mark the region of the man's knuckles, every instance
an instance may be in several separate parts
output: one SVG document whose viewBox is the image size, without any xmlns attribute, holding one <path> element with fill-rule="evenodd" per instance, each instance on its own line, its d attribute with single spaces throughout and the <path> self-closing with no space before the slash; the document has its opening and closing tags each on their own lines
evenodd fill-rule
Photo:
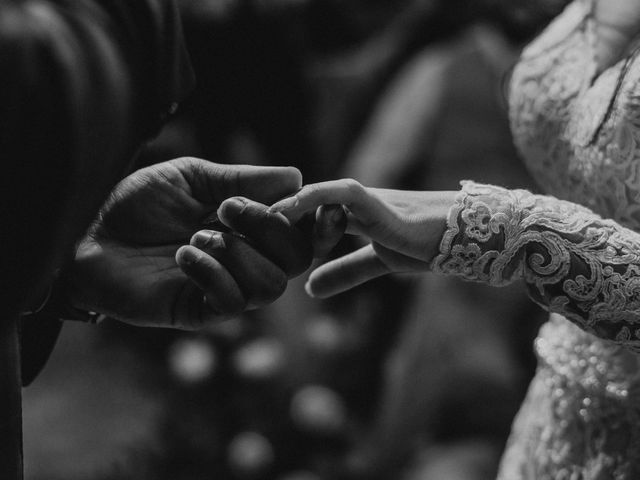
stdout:
<svg viewBox="0 0 640 480">
<path fill-rule="evenodd" d="M 297 227 L 291 226 L 285 217 L 277 213 L 268 212 L 268 206 L 240 197 L 234 197 L 224 201 L 218 210 L 217 215 L 223 223 L 233 230 L 245 235 L 255 248 L 277 263 L 286 271 L 289 276 L 295 276 L 305 271 L 311 263 L 313 252 L 310 239 L 305 236 Z"/>
<path fill-rule="evenodd" d="M 191 244 L 217 260 L 225 267 L 236 280 L 250 304 L 256 306 L 270 303 L 282 295 L 287 286 L 288 278 L 284 271 L 261 254 L 242 238 L 236 235 L 207 230 L 203 230 L 195 233 L 191 240 Z"/>
</svg>

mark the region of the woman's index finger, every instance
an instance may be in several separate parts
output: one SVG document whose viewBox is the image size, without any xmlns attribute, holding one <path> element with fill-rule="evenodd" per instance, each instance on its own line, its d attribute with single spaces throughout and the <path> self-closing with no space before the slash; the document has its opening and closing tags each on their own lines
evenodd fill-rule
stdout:
<svg viewBox="0 0 640 480">
<path fill-rule="evenodd" d="M 274 204 L 270 207 L 270 211 L 283 213 L 292 223 L 296 222 L 306 213 L 311 212 L 323 205 L 339 204 L 347 206 L 351 212 L 362 220 L 366 220 L 373 217 L 383 204 L 377 197 L 370 195 L 365 187 L 355 180 L 349 179 L 341 179 L 306 185 L 297 193 Z"/>
</svg>

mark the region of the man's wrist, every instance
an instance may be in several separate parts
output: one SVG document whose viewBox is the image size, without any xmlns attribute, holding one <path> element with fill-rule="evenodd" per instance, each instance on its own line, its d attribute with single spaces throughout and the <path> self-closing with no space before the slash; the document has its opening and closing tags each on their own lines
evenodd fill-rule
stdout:
<svg viewBox="0 0 640 480">
<path fill-rule="evenodd" d="M 21 312 L 21 316 L 33 315 L 38 313 L 42 311 L 49 302 L 51 298 L 53 287 L 53 283 L 51 283 L 43 293 L 34 301 L 29 304 L 26 309 Z"/>
<path fill-rule="evenodd" d="M 96 312 L 84 310 L 75 306 L 72 300 L 68 286 L 63 273 L 58 273 L 49 288 L 41 303 L 35 309 L 31 309 L 22 313 L 22 317 L 33 316 L 40 314 L 53 316 L 61 320 L 79 321 L 93 324 L 98 323 L 104 319 L 104 316 Z"/>
</svg>

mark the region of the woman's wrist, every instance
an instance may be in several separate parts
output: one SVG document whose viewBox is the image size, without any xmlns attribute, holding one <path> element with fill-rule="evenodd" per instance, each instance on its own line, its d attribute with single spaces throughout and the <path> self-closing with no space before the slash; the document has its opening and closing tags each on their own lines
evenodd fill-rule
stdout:
<svg viewBox="0 0 640 480">
<path fill-rule="evenodd" d="M 448 221 L 452 210 L 456 204 L 456 199 L 460 191 L 439 191 L 437 192 L 427 192 L 430 194 L 429 207 L 430 218 L 428 224 L 428 228 L 425 237 L 426 242 L 425 261 L 432 265 L 436 258 L 441 252 L 441 245 L 448 228 Z"/>
</svg>

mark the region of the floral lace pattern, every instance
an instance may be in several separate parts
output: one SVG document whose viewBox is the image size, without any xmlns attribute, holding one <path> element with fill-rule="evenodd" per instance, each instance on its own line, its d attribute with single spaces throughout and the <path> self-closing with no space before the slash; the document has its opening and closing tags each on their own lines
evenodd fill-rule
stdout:
<svg viewBox="0 0 640 480">
<path fill-rule="evenodd" d="M 550 311 L 560 313 L 590 333 L 640 352 L 640 235 L 598 215 L 579 205 L 545 196 L 532 194 L 524 190 L 508 190 L 497 186 L 482 185 L 467 181 L 462 183 L 462 189 L 450 211 L 447 231 L 441 242 L 441 254 L 434 260 L 433 271 L 442 273 L 460 275 L 466 279 L 501 286 L 523 278 L 528 285 L 532 299 Z"/>
<path fill-rule="evenodd" d="M 638 262 L 640 221 L 640 70 L 637 42 L 617 64 L 599 72 L 595 51 L 597 39 L 593 13 L 597 0 L 575 0 L 524 52 L 511 77 L 510 117 L 514 140 L 532 174 L 546 192 L 574 203 L 517 191 L 466 183 L 452 211 L 441 251 L 434 264 L 434 270 L 496 285 L 524 278 L 535 301 L 555 313 L 542 329 L 535 346 L 539 368 L 516 421 L 500 469 L 499 480 L 572 480 L 593 479 L 634 480 L 640 477 L 640 360 L 632 351 L 640 350 L 640 266 Z"/>
</svg>

